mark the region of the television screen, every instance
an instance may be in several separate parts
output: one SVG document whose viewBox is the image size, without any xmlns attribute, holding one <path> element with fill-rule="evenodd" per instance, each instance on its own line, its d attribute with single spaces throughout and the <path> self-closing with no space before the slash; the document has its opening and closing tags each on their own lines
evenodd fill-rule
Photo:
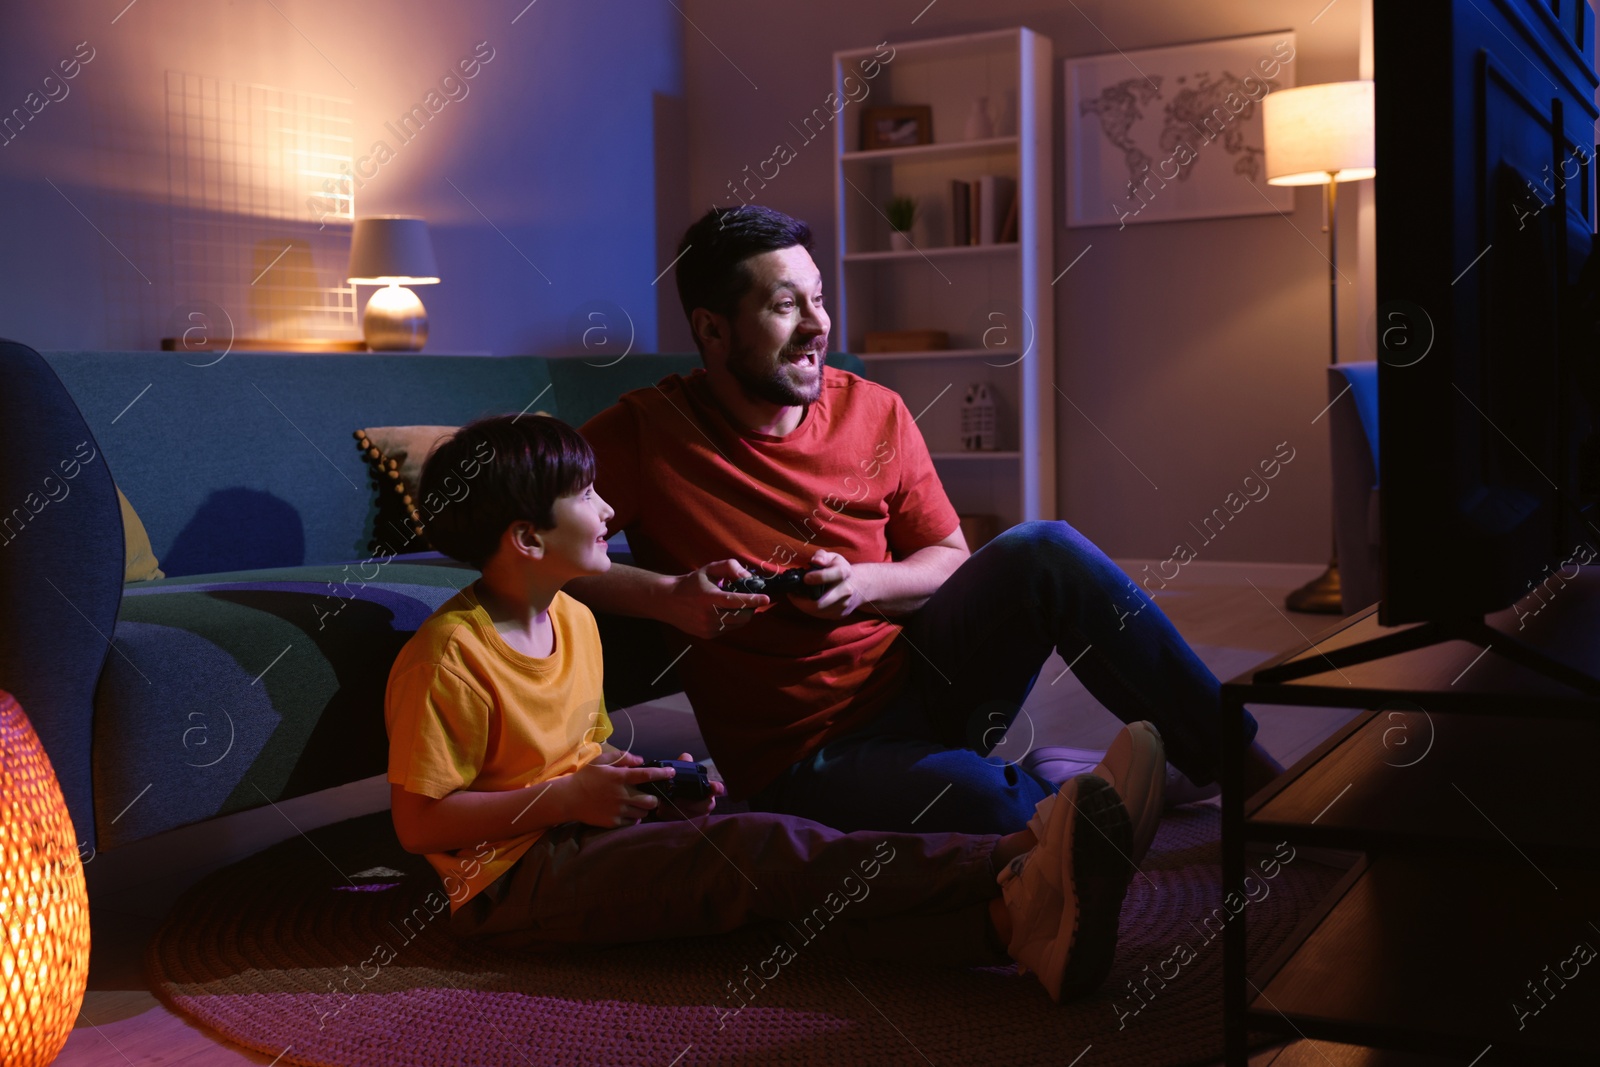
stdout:
<svg viewBox="0 0 1600 1067">
<path fill-rule="evenodd" d="M 1596 378 L 1600 371 L 1594 226 L 1595 88 L 1592 12 L 1584 0 L 1558 4 L 1527 0 L 1379 0 L 1374 7 L 1378 307 L 1373 326 L 1378 354 L 1383 625 L 1477 620 L 1526 596 L 1556 571 L 1594 560 L 1600 529 L 1595 520 Z"/>
</svg>

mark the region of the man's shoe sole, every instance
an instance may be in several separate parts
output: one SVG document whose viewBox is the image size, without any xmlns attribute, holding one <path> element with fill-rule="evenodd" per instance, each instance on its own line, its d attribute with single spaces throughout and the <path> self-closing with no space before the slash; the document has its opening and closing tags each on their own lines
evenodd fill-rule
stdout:
<svg viewBox="0 0 1600 1067">
<path fill-rule="evenodd" d="M 1102 985 L 1114 962 L 1121 906 L 1132 869 L 1130 865 L 1131 827 L 1128 812 L 1115 790 L 1102 779 L 1090 774 L 1072 780 L 1078 783 L 1075 798 L 1064 792 L 1060 799 L 1072 802 L 1072 842 L 1063 874 L 1065 893 L 1058 944 L 1070 945 L 1055 1000 L 1062 1002 L 1090 992 Z"/>
</svg>

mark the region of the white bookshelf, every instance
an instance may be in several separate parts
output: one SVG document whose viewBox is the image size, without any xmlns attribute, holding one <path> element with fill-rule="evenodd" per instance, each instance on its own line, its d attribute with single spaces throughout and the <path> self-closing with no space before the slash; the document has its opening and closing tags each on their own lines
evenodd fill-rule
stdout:
<svg viewBox="0 0 1600 1067">
<path fill-rule="evenodd" d="M 923 41 L 891 42 L 895 54 L 869 82 L 870 94 L 834 124 L 838 346 L 862 356 L 873 380 L 898 390 L 916 419 L 957 512 L 995 514 L 1002 529 L 1021 521 L 1055 517 L 1054 329 L 1051 293 L 1053 236 L 1051 41 L 1025 27 Z M 1000 174 L 1017 180 L 1018 241 L 1001 244 L 953 245 L 950 182 Z M 912 105 L 931 107 L 933 144 L 861 150 L 862 108 Z M 986 384 L 996 404 L 997 439 L 994 451 L 964 451 L 960 441 L 960 408 L 968 385 Z M 868 330 L 937 329 L 950 334 L 947 350 L 869 354 L 864 349 Z M 920 203 L 910 251 L 891 250 L 884 205 L 894 195 L 914 195 Z M 861 61 L 882 53 L 870 46 L 834 53 L 834 90 L 846 99 L 845 77 L 862 84 Z M 996 135 L 967 141 L 964 135 L 974 100 L 986 96 Z M 1001 129 L 1009 92 L 1015 94 L 1015 130 Z"/>
</svg>

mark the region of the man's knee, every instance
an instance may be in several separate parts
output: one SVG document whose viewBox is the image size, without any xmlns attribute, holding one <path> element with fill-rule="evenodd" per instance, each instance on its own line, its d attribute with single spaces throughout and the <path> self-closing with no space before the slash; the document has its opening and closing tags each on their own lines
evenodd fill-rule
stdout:
<svg viewBox="0 0 1600 1067">
<path fill-rule="evenodd" d="M 976 558 L 982 558 L 988 566 L 997 568 L 1009 581 L 1028 582 L 1031 589 L 1034 579 L 1044 574 L 1061 574 L 1073 578 L 1083 577 L 1100 554 L 1097 549 L 1064 520 L 1035 520 L 1012 526 L 983 547 Z"/>
</svg>

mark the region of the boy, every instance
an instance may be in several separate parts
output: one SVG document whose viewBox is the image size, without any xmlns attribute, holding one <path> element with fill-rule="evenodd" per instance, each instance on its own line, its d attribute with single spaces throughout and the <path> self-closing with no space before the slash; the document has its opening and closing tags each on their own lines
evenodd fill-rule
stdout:
<svg viewBox="0 0 1600 1067">
<path fill-rule="evenodd" d="M 983 966 L 1020 962 L 1059 1000 L 1092 990 L 1103 980 L 1113 960 L 1119 909 L 1132 868 L 1129 812 L 1105 776 L 1129 784 L 1154 772 L 1111 760 L 1041 801 L 1026 830 L 1008 835 L 845 833 L 793 816 L 769 813 L 711 814 L 721 787 L 700 803 L 660 800 L 637 787 L 673 774 L 603 744 L 611 729 L 603 704 L 600 643 L 591 611 L 560 591 L 568 579 L 605 572 L 608 505 L 593 491 L 594 455 L 578 432 L 551 417 L 500 416 L 470 424 L 442 443 L 424 466 L 422 499 L 449 499 L 430 522 L 428 537 L 441 552 L 479 568 L 483 575 L 436 611 L 405 646 L 391 671 L 386 697 L 393 821 L 403 847 L 426 856 L 445 881 L 455 933 L 513 944 L 592 944 L 711 934 L 759 921 L 828 922 L 836 948 L 859 956 Z M 796 610 L 762 596 L 727 593 L 727 606 Z M 731 559 L 721 565 L 729 577 L 748 573 Z"/>
</svg>

